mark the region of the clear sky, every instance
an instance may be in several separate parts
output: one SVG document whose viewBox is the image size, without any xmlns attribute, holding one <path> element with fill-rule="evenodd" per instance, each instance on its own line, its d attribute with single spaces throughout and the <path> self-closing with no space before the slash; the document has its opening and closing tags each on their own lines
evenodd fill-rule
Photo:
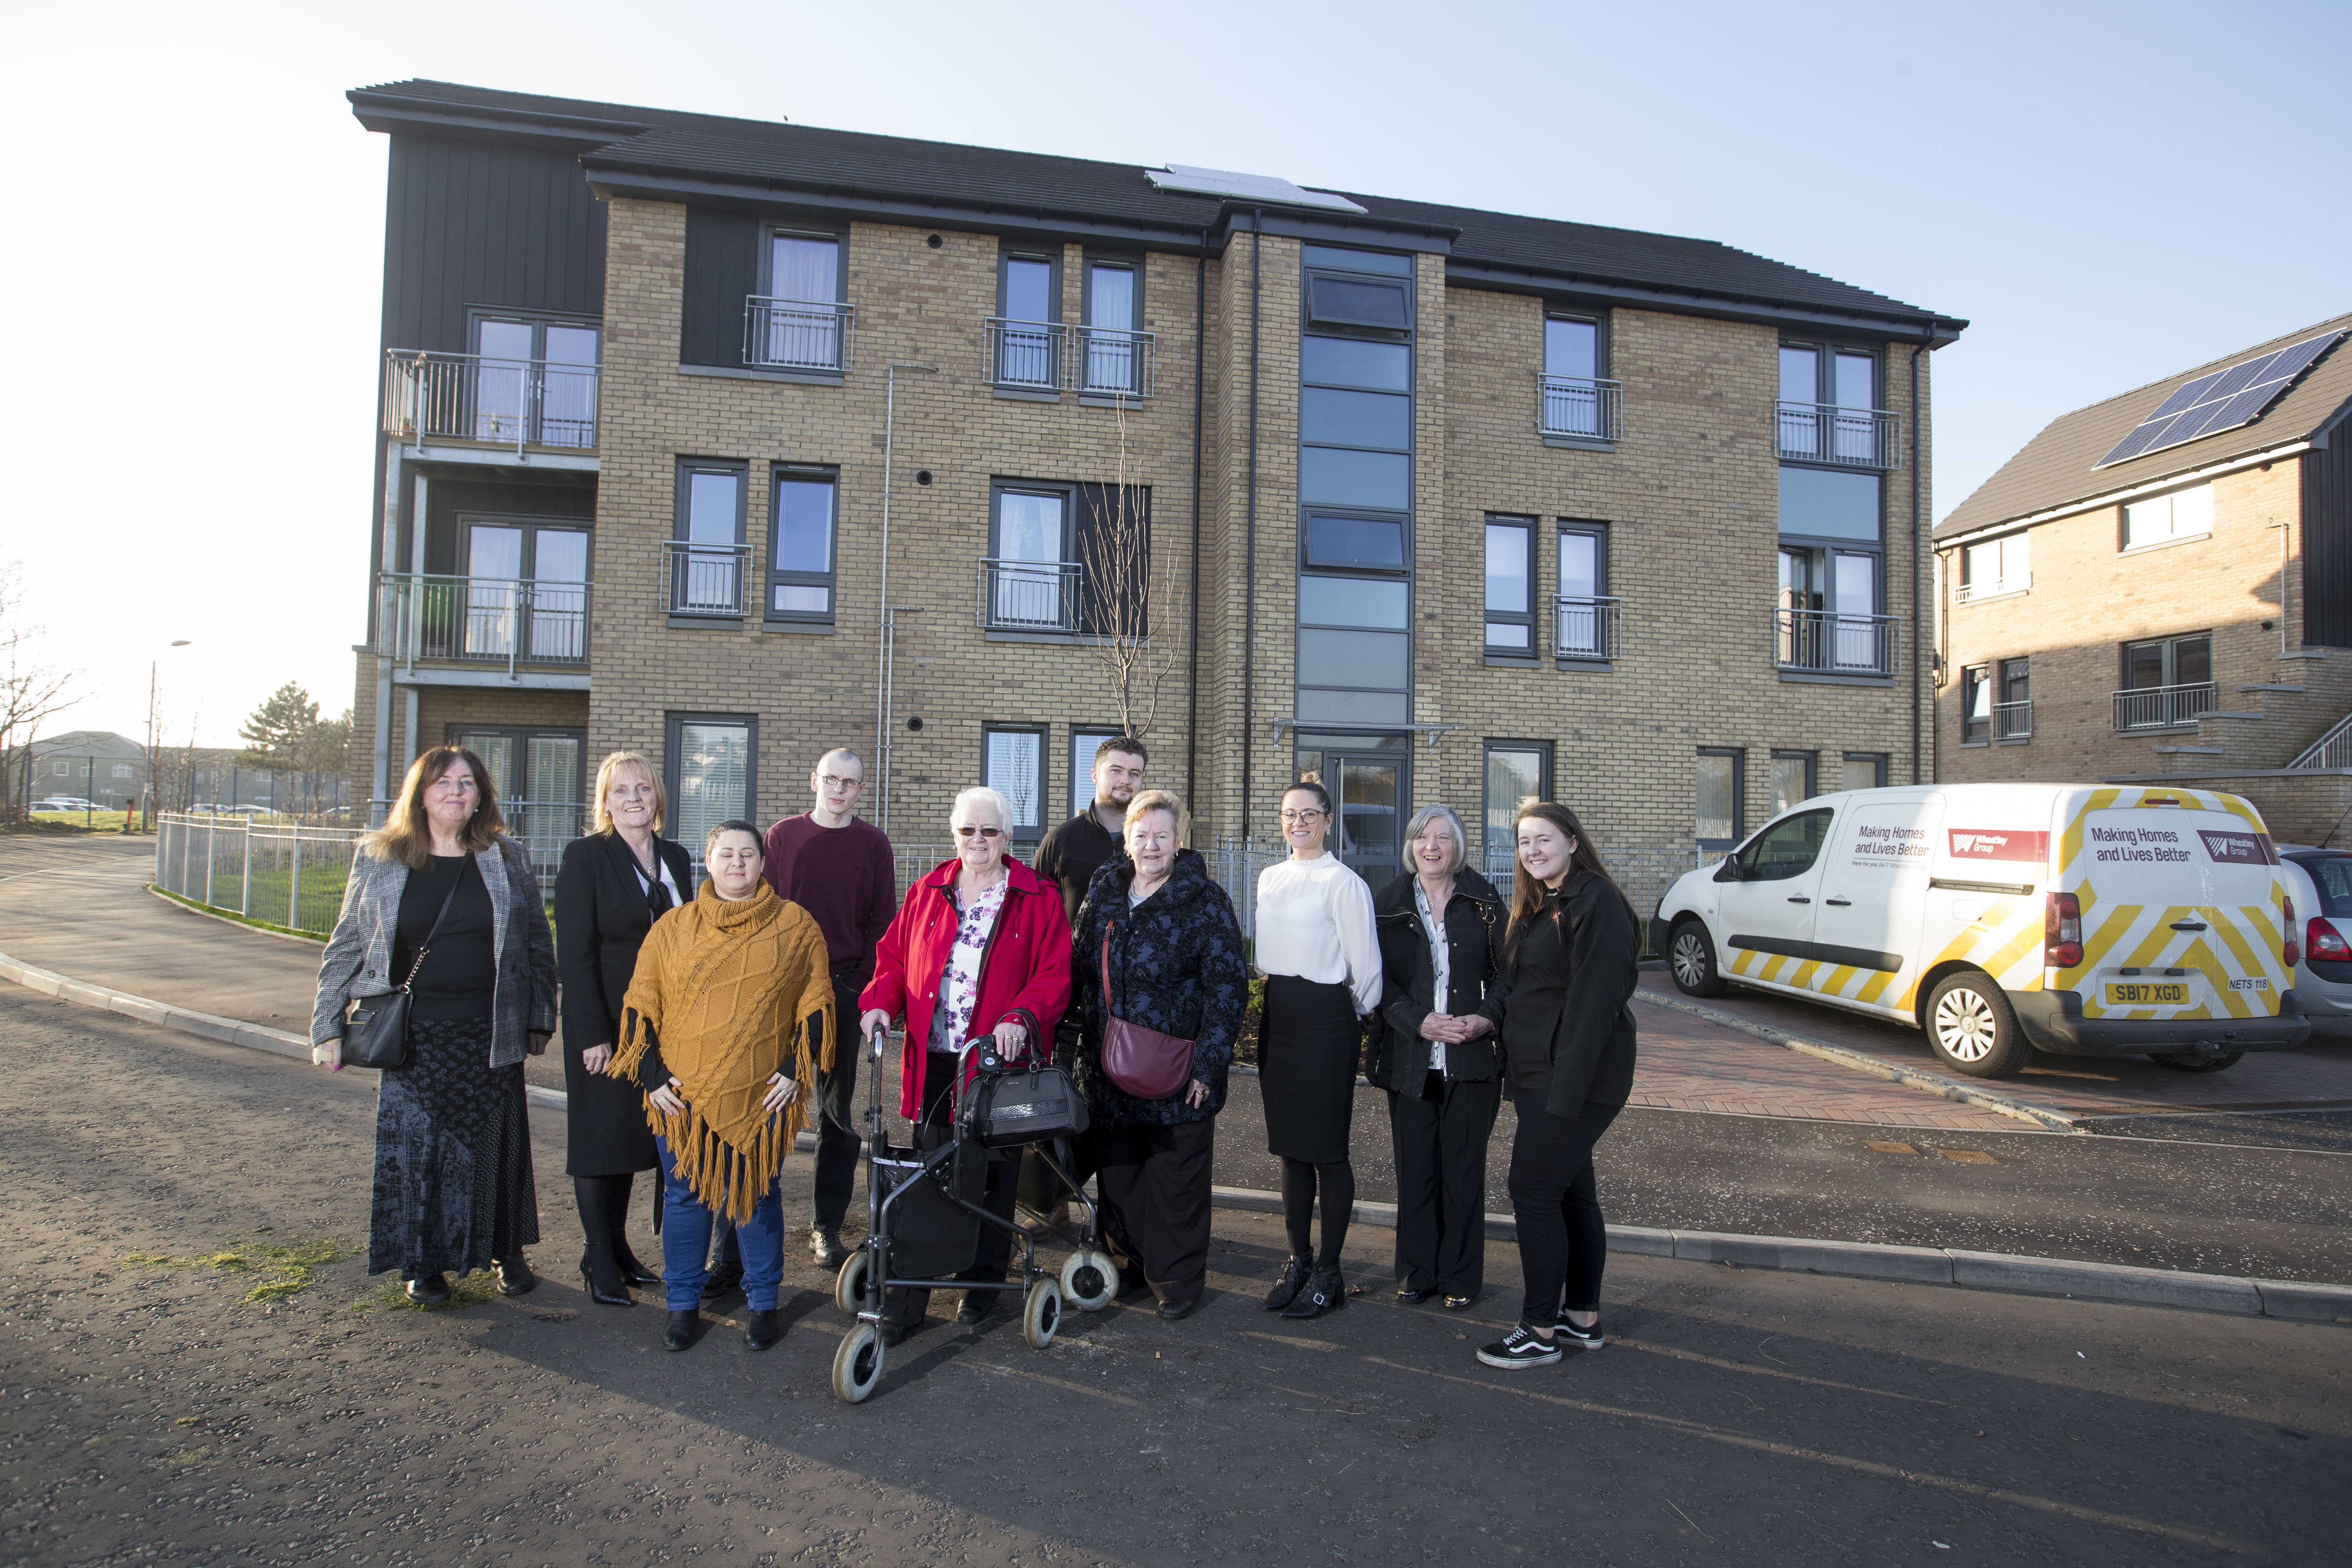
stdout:
<svg viewBox="0 0 2352 1568">
<path fill-rule="evenodd" d="M 298 679 L 332 713 L 352 700 L 352 644 L 363 636 L 386 143 L 351 119 L 344 89 L 407 76 L 1158 165 L 1171 161 L 1276 174 L 1300 183 L 1713 238 L 1975 323 L 1935 359 L 1934 514 L 1943 516 L 2055 414 L 2352 308 L 2352 210 L 2340 172 L 2352 129 L 2341 72 L 2352 51 L 2352 5 L 2319 3 L 1898 5 L 1869 4 L 1186 5 L 500 3 L 45 5 L 9 0 L 0 77 L 18 148 L 0 281 L 12 306 L 0 382 L 0 563 L 16 560 L 55 658 L 85 670 L 87 700 L 54 725 L 143 733 L 150 659 L 158 659 L 172 732 L 219 743 L 280 682 Z"/>
</svg>

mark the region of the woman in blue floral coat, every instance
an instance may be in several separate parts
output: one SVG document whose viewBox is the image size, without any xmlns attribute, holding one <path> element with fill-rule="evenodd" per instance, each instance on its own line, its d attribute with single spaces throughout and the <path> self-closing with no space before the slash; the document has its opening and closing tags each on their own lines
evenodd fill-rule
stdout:
<svg viewBox="0 0 2352 1568">
<path fill-rule="evenodd" d="M 1247 983 L 1241 933 L 1228 896 L 1210 877 L 1199 853 L 1181 847 L 1188 816 L 1181 800 L 1163 790 L 1137 794 L 1125 814 L 1121 848 L 1095 876 L 1074 928 L 1072 964 L 1073 1001 L 1083 1024 L 1076 1069 L 1089 1103 L 1092 1145 L 1106 1236 L 1128 1274 L 1139 1267 L 1166 1321 L 1181 1320 L 1199 1305 L 1206 1275 L 1214 1121 L 1226 1099 L 1228 1069 L 1246 1005 Z M 1163 1100 L 1139 1100 L 1113 1085 L 1102 1068 L 1103 1035 L 1111 1016 L 1195 1043 L 1185 1086 Z"/>
</svg>

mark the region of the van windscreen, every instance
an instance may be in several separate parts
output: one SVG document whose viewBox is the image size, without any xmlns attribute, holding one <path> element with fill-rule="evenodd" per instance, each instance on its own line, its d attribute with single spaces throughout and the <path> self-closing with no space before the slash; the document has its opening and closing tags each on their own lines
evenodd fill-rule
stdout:
<svg viewBox="0 0 2352 1568">
<path fill-rule="evenodd" d="M 2321 907 L 2315 913 L 2330 916 L 2352 916 L 2352 857 L 2340 856 L 2290 857 L 2310 875 L 2318 892 Z"/>
</svg>

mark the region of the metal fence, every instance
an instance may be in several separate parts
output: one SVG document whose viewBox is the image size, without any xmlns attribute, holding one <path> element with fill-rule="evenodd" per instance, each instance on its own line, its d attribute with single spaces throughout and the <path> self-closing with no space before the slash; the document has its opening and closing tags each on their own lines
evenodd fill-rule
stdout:
<svg viewBox="0 0 2352 1568">
<path fill-rule="evenodd" d="M 157 818 L 155 887 L 205 907 L 322 938 L 331 933 L 339 912 L 359 830 L 256 821 L 242 815 L 163 813 Z"/>
<path fill-rule="evenodd" d="M 590 584 L 581 582 L 383 574 L 379 576 L 378 651 L 398 663 L 436 662 L 501 664 L 585 664 Z"/>
<path fill-rule="evenodd" d="M 1808 609 L 1780 608 L 1774 612 L 1775 659 L 1780 668 L 1847 675 L 1892 676 L 1899 666 L 1900 618 L 1891 615 L 1859 615 Z"/>
<path fill-rule="evenodd" d="M 1554 650 L 1556 657 L 1570 658 L 1614 659 L 1620 653 L 1621 599 L 1614 596 L 1561 595 L 1554 596 Z"/>
<path fill-rule="evenodd" d="M 743 355 L 746 363 L 756 367 L 845 372 L 851 365 L 855 307 L 846 303 L 751 296 L 746 300 Z"/>
<path fill-rule="evenodd" d="M 1539 428 L 1542 435 L 1613 441 L 1622 438 L 1620 419 L 1622 384 L 1612 380 L 1543 374 L 1539 376 Z"/>
<path fill-rule="evenodd" d="M 593 450 L 598 441 L 598 365 L 394 349 L 386 352 L 382 395 L 383 431 L 404 442 L 453 441 Z"/>
<path fill-rule="evenodd" d="M 1156 362 L 1156 335 L 1148 331 L 990 317 L 984 320 L 990 379 L 996 385 L 1013 389 L 1143 399 L 1153 394 Z"/>
<path fill-rule="evenodd" d="M 984 558 L 979 562 L 979 624 L 986 629 L 1045 633 L 1068 632 L 1076 628 L 1082 566 L 1076 563 L 1056 563 Z"/>
<path fill-rule="evenodd" d="M 2217 706 L 2217 684 L 2210 681 L 2123 689 L 2113 692 L 2113 727 L 2116 731 L 2194 728 L 2199 716 Z"/>
<path fill-rule="evenodd" d="M 2335 725 L 2286 766 L 2295 771 L 2352 767 L 2352 717 L 2348 717 Z"/>
<path fill-rule="evenodd" d="M 1777 456 L 1866 468 L 1893 469 L 1900 467 L 1901 436 L 1900 416 L 1893 412 L 1852 406 L 1782 401 L 1776 407 Z"/>
<path fill-rule="evenodd" d="M 710 544 L 688 541 L 670 541 L 665 545 L 666 597 L 670 616 L 736 618 L 745 615 L 745 588 L 751 551 L 748 546 Z"/>
</svg>

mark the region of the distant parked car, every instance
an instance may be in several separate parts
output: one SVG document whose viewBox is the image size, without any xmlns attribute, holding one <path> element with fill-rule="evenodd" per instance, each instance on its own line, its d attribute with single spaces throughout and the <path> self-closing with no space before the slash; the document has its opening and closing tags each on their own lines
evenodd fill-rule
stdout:
<svg viewBox="0 0 2352 1568">
<path fill-rule="evenodd" d="M 57 795 L 35 803 L 32 808 L 35 812 L 49 811 L 58 812 L 84 812 L 103 809 L 86 798 Z"/>
<path fill-rule="evenodd" d="M 2283 844 L 2278 848 L 2298 914 L 2305 916 L 2302 952 L 2293 983 L 2294 995 L 2313 1017 L 2352 1018 L 2352 852 Z"/>
</svg>

